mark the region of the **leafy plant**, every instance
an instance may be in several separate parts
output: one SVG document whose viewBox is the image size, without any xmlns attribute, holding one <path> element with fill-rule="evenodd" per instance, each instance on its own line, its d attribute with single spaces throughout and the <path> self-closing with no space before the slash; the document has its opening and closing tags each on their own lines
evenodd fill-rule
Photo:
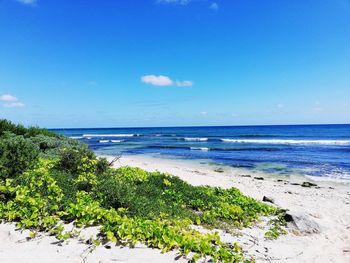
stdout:
<svg viewBox="0 0 350 263">
<path fill-rule="evenodd" d="M 38 147 L 34 144 L 22 136 L 16 136 L 11 133 L 4 133 L 3 137 L 0 138 L 0 177 L 7 178 L 11 178 L 19 175 L 28 169 L 32 168 L 36 163 L 38 159 L 39 151 Z"/>
<path fill-rule="evenodd" d="M 285 210 L 280 210 L 274 218 L 270 219 L 269 223 L 271 226 L 269 230 L 265 233 L 265 238 L 269 240 L 277 239 L 278 237 L 282 235 L 286 235 L 288 233 L 285 229 L 287 223 L 284 218 L 285 214 Z"/>
<path fill-rule="evenodd" d="M 80 147 L 72 146 L 74 147 L 65 148 L 61 149 L 59 157 L 59 161 L 58 165 L 59 169 L 69 172 L 73 174 L 79 174 L 79 170 L 83 165 L 84 167 L 84 162 L 85 162 L 91 159 L 95 159 L 95 154 L 86 147 Z"/>
<path fill-rule="evenodd" d="M 32 137 L 38 135 L 43 135 L 51 137 L 62 138 L 64 137 L 46 129 L 41 128 L 37 127 L 33 127 L 25 128 L 23 125 L 19 124 L 15 124 L 5 119 L 0 119 L 0 137 L 4 135 L 4 133 L 9 132 L 10 132 L 17 135 L 21 135 L 25 137 Z"/>
<path fill-rule="evenodd" d="M 49 170 L 52 165 L 51 161 L 40 160 L 39 164 L 32 170 L 24 172 L 20 177 L 15 180 L 11 179 L 6 179 L 5 184 L 0 185 L 0 191 L 13 197 L 5 203 L 0 204 L 0 212 L 1 218 L 4 218 L 9 221 L 18 221 L 18 225 L 21 227 L 30 228 L 36 228 L 46 230 L 56 225 L 59 218 L 57 214 L 59 210 L 61 201 L 63 196 L 62 190 L 58 187 L 56 182 L 50 175 Z"/>
</svg>

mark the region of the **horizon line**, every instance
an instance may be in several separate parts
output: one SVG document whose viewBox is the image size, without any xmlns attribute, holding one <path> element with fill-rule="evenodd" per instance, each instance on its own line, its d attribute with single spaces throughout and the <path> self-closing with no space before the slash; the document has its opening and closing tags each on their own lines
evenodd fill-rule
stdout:
<svg viewBox="0 0 350 263">
<path fill-rule="evenodd" d="M 317 123 L 315 124 L 264 124 L 256 125 L 252 124 L 244 125 L 198 125 L 190 126 L 192 125 L 178 126 L 144 126 L 134 127 L 136 126 L 128 127 L 85 127 L 59 128 L 46 128 L 49 130 L 61 130 L 70 129 L 72 130 L 77 129 L 75 130 L 82 129 L 137 129 L 158 128 L 202 128 L 229 127 L 254 127 L 275 126 L 317 126 L 338 125 L 350 125 L 350 123 Z"/>
</svg>

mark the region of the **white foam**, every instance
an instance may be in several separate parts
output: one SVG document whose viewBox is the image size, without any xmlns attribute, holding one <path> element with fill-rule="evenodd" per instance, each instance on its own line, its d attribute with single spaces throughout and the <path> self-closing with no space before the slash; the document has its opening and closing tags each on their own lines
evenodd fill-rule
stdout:
<svg viewBox="0 0 350 263">
<path fill-rule="evenodd" d="M 222 139 L 220 140 L 224 142 L 237 143 L 250 143 L 271 144 L 289 144 L 308 145 L 350 145 L 350 140 L 293 140 L 273 139 L 260 139 L 262 140 L 256 139 Z"/>
<path fill-rule="evenodd" d="M 83 134 L 83 137 L 129 137 L 138 136 L 140 135 L 130 134 Z"/>
<path fill-rule="evenodd" d="M 210 149 L 206 147 L 190 147 L 191 150 L 198 150 L 205 151 L 209 151 Z"/>
<path fill-rule="evenodd" d="M 100 143 L 107 143 L 111 141 L 108 140 L 99 140 Z"/>
<path fill-rule="evenodd" d="M 81 136 L 71 136 L 68 138 L 75 139 L 82 139 L 85 137 Z"/>
<path fill-rule="evenodd" d="M 350 183 L 350 174 L 325 174 L 323 177 L 319 176 L 305 175 L 305 177 L 306 177 L 313 180 L 313 181 L 326 182 L 331 182 L 346 183 Z"/>
<path fill-rule="evenodd" d="M 193 137 L 195 138 L 184 138 L 185 141 L 206 141 L 209 139 L 207 138 L 197 138 Z"/>
<path fill-rule="evenodd" d="M 125 141 L 123 140 L 111 140 L 112 143 L 119 143 Z"/>
</svg>

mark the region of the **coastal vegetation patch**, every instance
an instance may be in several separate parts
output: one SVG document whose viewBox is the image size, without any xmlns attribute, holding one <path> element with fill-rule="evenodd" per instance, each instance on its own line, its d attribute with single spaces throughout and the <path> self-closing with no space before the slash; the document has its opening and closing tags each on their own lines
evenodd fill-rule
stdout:
<svg viewBox="0 0 350 263">
<path fill-rule="evenodd" d="M 209 258 L 216 262 L 248 262 L 238 244 L 228 244 L 221 241 L 217 232 L 201 233 L 193 229 L 192 225 L 199 225 L 209 229 L 221 228 L 243 228 L 252 225 L 262 216 L 273 216 L 278 219 L 272 221 L 272 229 L 265 235 L 269 238 L 277 238 L 279 234 L 284 232 L 279 219 L 282 212 L 277 208 L 257 201 L 244 195 L 236 188 L 225 189 L 206 186 L 193 186 L 174 176 L 164 173 L 147 171 L 130 167 L 112 168 L 110 163 L 104 158 L 99 158 L 84 144 L 76 140 L 67 138 L 47 130 L 35 127 L 27 128 L 21 125 L 16 125 L 6 120 L 0 120 L 0 220 L 7 222 L 16 222 L 18 227 L 45 232 L 63 240 L 74 236 L 73 232 L 65 232 L 63 225 L 72 222 L 78 227 L 101 226 L 101 234 L 95 244 L 112 241 L 119 245 L 127 245 L 133 247 L 138 241 L 150 247 L 160 249 L 164 252 L 177 249 L 181 255 L 191 255 L 192 262 L 202 258 Z"/>
</svg>

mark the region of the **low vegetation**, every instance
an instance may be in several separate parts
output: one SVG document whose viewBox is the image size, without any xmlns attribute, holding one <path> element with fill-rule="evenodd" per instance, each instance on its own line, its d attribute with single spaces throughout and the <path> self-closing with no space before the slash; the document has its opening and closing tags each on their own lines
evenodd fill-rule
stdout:
<svg viewBox="0 0 350 263">
<path fill-rule="evenodd" d="M 278 209 L 245 196 L 236 188 L 224 189 L 205 186 L 195 187 L 174 176 L 158 172 L 150 173 L 137 168 L 125 167 L 117 169 L 111 168 L 105 159 L 100 159 L 82 143 L 55 134 L 44 129 L 34 128 L 25 128 L 20 125 L 15 125 L 5 120 L 0 120 L 0 219 L 9 222 L 17 222 L 18 226 L 36 231 L 45 231 L 61 239 L 69 238 L 73 233 L 63 233 L 63 223 L 74 222 L 78 227 L 101 225 L 102 242 L 108 240 L 120 244 L 133 246 L 137 242 L 166 251 L 177 249 L 184 255 L 190 254 L 193 261 L 203 257 L 210 257 L 213 261 L 230 262 L 240 262 L 245 260 L 240 248 L 237 244 L 231 245 L 222 242 L 217 233 L 204 234 L 194 230 L 190 225 L 199 225 L 209 228 L 224 226 L 234 228 L 242 228 L 251 225 L 262 215 L 279 215 Z M 275 237 L 275 229 L 268 236 Z"/>
</svg>

